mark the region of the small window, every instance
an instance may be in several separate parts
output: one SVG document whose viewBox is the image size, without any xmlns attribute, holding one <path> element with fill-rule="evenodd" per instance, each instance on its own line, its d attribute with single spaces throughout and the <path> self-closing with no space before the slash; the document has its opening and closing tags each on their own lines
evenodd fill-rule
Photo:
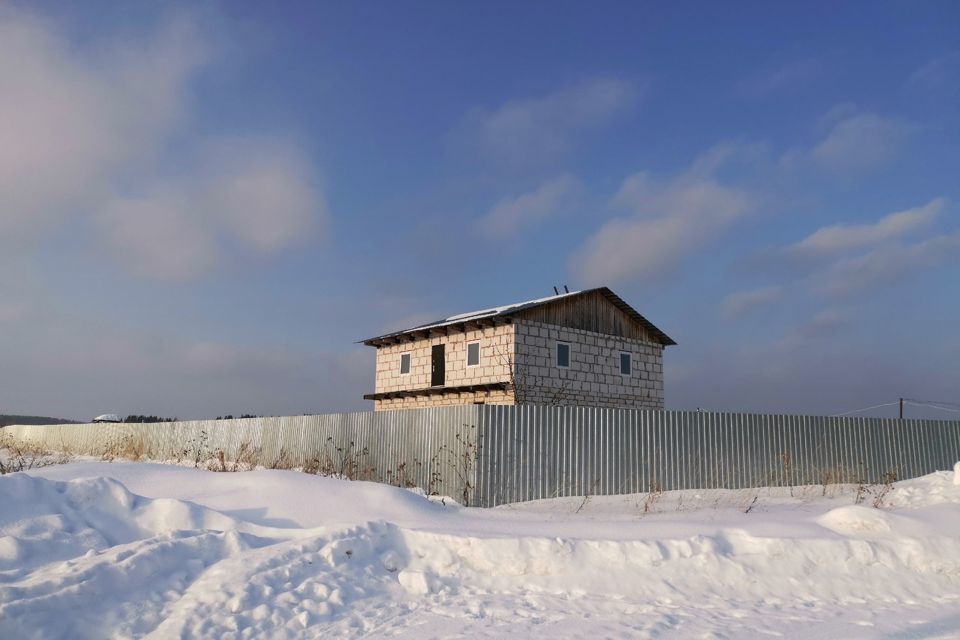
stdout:
<svg viewBox="0 0 960 640">
<path fill-rule="evenodd" d="M 478 366 L 480 363 L 480 343 L 478 342 L 467 343 L 467 366 L 470 367 Z"/>
<path fill-rule="evenodd" d="M 556 345 L 556 363 L 558 367 L 566 368 L 570 366 L 570 345 L 566 343 L 561 343 L 559 341 Z"/>
<path fill-rule="evenodd" d="M 620 371 L 621 375 L 629 376 L 632 372 L 632 358 L 630 353 L 620 352 Z"/>
<path fill-rule="evenodd" d="M 407 375 L 410 373 L 411 363 L 411 353 L 405 353 L 401 354 L 400 361 L 400 375 Z"/>
</svg>

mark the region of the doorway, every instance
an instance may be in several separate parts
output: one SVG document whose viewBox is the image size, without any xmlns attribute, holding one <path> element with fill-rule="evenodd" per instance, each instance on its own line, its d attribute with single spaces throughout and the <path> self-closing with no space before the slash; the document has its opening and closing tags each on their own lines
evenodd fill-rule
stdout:
<svg viewBox="0 0 960 640">
<path fill-rule="evenodd" d="M 431 376 L 431 386 L 437 387 L 445 385 L 445 344 L 432 345 Z"/>
</svg>

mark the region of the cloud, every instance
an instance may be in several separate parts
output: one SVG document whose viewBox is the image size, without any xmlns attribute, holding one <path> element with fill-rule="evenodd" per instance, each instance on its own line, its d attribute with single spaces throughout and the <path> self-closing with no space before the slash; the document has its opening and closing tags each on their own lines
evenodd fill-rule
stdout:
<svg viewBox="0 0 960 640">
<path fill-rule="evenodd" d="M 908 134 L 914 130 L 916 126 L 904 121 L 880 116 L 874 113 L 857 113 L 844 118 L 834 124 L 825 138 L 809 151 L 809 159 L 823 169 L 845 173 L 858 173 L 868 171 L 884 164 L 893 157 Z"/>
<path fill-rule="evenodd" d="M 735 91 L 748 97 L 756 98 L 786 91 L 794 91 L 806 85 L 822 71 L 822 64 L 816 59 L 805 59 L 786 64 L 776 68 L 766 69 L 743 80 L 736 85 Z"/>
<path fill-rule="evenodd" d="M 214 172 L 205 188 L 204 198 L 207 208 L 241 241 L 253 249 L 262 253 L 272 253 L 294 243 L 310 230 L 326 224 L 327 208 L 313 177 L 310 164 L 296 147 L 283 140 L 264 138 L 246 138 L 219 142 L 215 158 L 210 164 Z"/>
<path fill-rule="evenodd" d="M 270 254 L 294 244 L 316 227 L 322 227 L 326 219 L 326 209 L 323 199 L 311 185 L 309 165 L 295 150 L 279 140 L 252 138 L 218 141 L 194 175 L 151 185 L 135 196 L 119 197 L 107 202 L 97 213 L 96 220 L 108 250 L 118 256 L 136 275 L 165 280 L 185 280 L 201 275 L 223 260 L 228 242 L 257 253 Z"/>
<path fill-rule="evenodd" d="M 10 302 L 0 302 L 0 326 L 18 324 L 29 318 L 33 314 L 34 310 L 30 305 L 22 301 L 14 301 Z"/>
<path fill-rule="evenodd" d="M 305 347 L 294 349 L 270 345 L 239 344 L 215 338 L 176 336 L 168 329 L 159 334 L 130 329 L 73 314 L 45 315 L 30 329 L 31 349 L 23 350 L 8 340 L 0 343 L 0 404 L 10 412 L 62 416 L 82 420 L 103 412 L 155 414 L 185 418 L 208 418 L 226 414 L 291 415 L 365 409 L 370 407 L 361 395 L 372 388 L 373 350 L 358 346 L 344 352 L 328 352 Z"/>
<path fill-rule="evenodd" d="M 517 196 L 502 199 L 487 213 L 477 221 L 477 227 L 481 234 L 494 239 L 508 238 L 527 228 L 532 227 L 554 215 L 565 207 L 578 188 L 578 183 L 572 176 L 562 175 L 544 183 L 535 190 Z"/>
<path fill-rule="evenodd" d="M 957 90 L 957 80 L 960 76 L 960 50 L 954 50 L 947 53 L 926 63 L 909 76 L 906 87 L 913 92 L 918 90 L 935 94 L 947 92 L 956 96 Z"/>
<path fill-rule="evenodd" d="M 916 243 L 905 245 L 899 244 L 880 247 L 862 256 L 842 259 L 816 277 L 817 289 L 827 294 L 841 296 L 861 292 L 898 281 L 914 272 L 939 265 L 960 258 L 960 233 L 936 236 Z"/>
<path fill-rule="evenodd" d="M 907 234 L 928 225 L 937 217 L 944 207 L 946 202 L 944 198 L 937 198 L 921 206 L 889 214 L 874 223 L 855 225 L 836 224 L 820 228 L 787 250 L 798 254 L 821 254 L 841 251 L 869 246 Z"/>
<path fill-rule="evenodd" d="M 206 60 L 204 48 L 188 20 L 181 18 L 171 21 L 144 42 L 115 44 L 107 54 L 100 57 L 72 46 L 66 37 L 46 22 L 32 15 L 8 9 L 0 11 L 0 141 L 0 191 L 4 200 L 0 212 L 0 236 L 33 232 L 59 220 L 100 195 L 116 173 L 157 151 L 160 141 L 182 120 L 187 83 Z"/>
<path fill-rule="evenodd" d="M 168 280 L 183 280 L 208 270 L 219 258 L 217 244 L 208 233 L 201 216 L 193 214 L 189 196 L 174 188 L 153 192 L 138 198 L 118 198 L 104 205 L 97 216 L 107 251 L 127 264 L 135 275 Z"/>
<path fill-rule="evenodd" d="M 769 272 L 776 271 L 785 276 L 795 276 L 805 273 L 822 272 L 836 266 L 841 259 L 856 259 L 857 252 L 874 249 L 882 245 L 894 243 L 929 226 L 937 220 L 947 203 L 946 199 L 941 197 L 919 206 L 885 215 L 874 222 L 859 224 L 835 224 L 822 227 L 795 243 L 784 247 L 762 249 L 743 263 L 752 271 L 761 270 Z"/>
<path fill-rule="evenodd" d="M 42 241 L 45 233 L 75 220 L 107 248 L 103 254 L 117 257 L 134 275 L 171 280 L 188 279 L 203 274 L 226 257 L 225 244 L 260 254 L 277 252 L 302 238 L 309 230 L 323 230 L 327 210 L 312 168 L 293 142 L 274 135 L 255 140 L 239 136 L 209 137 L 191 119 L 192 87 L 214 58 L 214 44 L 195 14 L 179 13 L 168 18 L 155 32 L 118 35 L 87 46 L 78 45 L 52 23 L 26 11 L 0 9 L 0 197 L 0 242 L 21 249 Z"/>
<path fill-rule="evenodd" d="M 464 125 L 466 134 L 485 152 L 500 161 L 523 165 L 550 160 L 567 153 L 572 146 L 575 138 L 582 131 L 602 126 L 635 103 L 639 92 L 634 84 L 614 77 L 599 77 L 586 80 L 544 96 L 511 100 L 494 110 L 478 109 L 469 114 Z"/>
<path fill-rule="evenodd" d="M 643 171 L 626 178 L 614 199 L 615 203 L 634 212 L 634 217 L 613 219 L 605 223 L 571 258 L 571 270 L 583 281 L 596 284 L 621 282 L 634 278 L 651 278 L 664 274 L 712 240 L 757 206 L 758 198 L 749 191 L 723 184 L 712 175 L 718 166 L 710 151 L 693 163 L 691 169 L 671 179 L 658 179 Z"/>
<path fill-rule="evenodd" d="M 693 409 L 701 406 L 704 410 L 788 414 L 828 415 L 877 404 L 922 391 L 928 397 L 951 397 L 960 382 L 960 371 L 956 364 L 956 354 L 904 340 L 894 341 L 880 350 L 871 342 L 864 344 L 851 337 L 828 339 L 828 331 L 820 338 L 800 339 L 796 336 L 774 343 L 753 341 L 740 344 L 714 340 L 686 347 L 687 355 L 678 354 L 664 366 L 668 409 Z M 889 408 L 879 415 L 894 416 L 895 408 Z"/>
<path fill-rule="evenodd" d="M 850 324 L 850 319 L 846 314 L 835 310 L 826 310 L 816 314 L 811 320 L 794 330 L 788 339 L 807 341 L 811 339 L 819 339 L 835 335 L 838 331 Z"/>
<path fill-rule="evenodd" d="M 796 243 L 785 247 L 764 250 L 753 257 L 751 270 L 763 270 L 768 273 L 778 269 L 795 284 L 817 294 L 840 297 L 859 294 L 896 283 L 919 271 L 936 267 L 960 259 L 960 233 L 955 232 L 931 236 L 914 242 L 905 242 L 905 238 L 932 225 L 947 205 L 945 198 L 936 198 L 923 205 L 886 215 L 871 223 L 853 225 L 838 224 L 822 227 Z"/>
<path fill-rule="evenodd" d="M 736 292 L 725 297 L 721 304 L 722 313 L 725 317 L 736 318 L 752 310 L 778 300 L 782 296 L 783 290 L 779 285 Z"/>
</svg>

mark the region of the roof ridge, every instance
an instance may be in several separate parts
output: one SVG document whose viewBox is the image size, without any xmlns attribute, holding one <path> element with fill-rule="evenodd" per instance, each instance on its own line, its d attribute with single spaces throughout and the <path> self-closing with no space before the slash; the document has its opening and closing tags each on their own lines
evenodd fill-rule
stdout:
<svg viewBox="0 0 960 640">
<path fill-rule="evenodd" d="M 362 340 L 360 342 L 373 346 L 375 342 L 392 338 L 420 331 L 426 331 L 451 325 L 502 317 L 511 315 L 519 311 L 546 304 L 563 298 L 599 292 L 613 304 L 648 330 L 664 345 L 676 345 L 675 341 L 643 316 L 610 289 L 604 286 L 574 291 L 566 291 L 561 294 L 458 314 L 436 321 Z"/>
</svg>

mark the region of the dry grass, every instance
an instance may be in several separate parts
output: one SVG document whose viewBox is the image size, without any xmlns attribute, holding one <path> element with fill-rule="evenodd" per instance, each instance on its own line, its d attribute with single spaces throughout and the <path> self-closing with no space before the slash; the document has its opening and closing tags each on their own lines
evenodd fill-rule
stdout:
<svg viewBox="0 0 960 640">
<path fill-rule="evenodd" d="M 663 493 L 658 481 L 655 478 L 651 480 L 651 490 L 647 493 L 643 503 L 643 514 L 645 515 L 653 511 L 657 502 L 659 501 Z"/>
<path fill-rule="evenodd" d="M 145 441 L 142 436 L 131 434 L 127 434 L 108 443 L 101 455 L 101 459 L 107 461 L 111 462 L 116 459 L 125 459 L 133 461 L 137 461 L 149 458 Z"/>
<path fill-rule="evenodd" d="M 45 448 L 31 443 L 18 440 L 9 435 L 0 433 L 0 475 L 59 464 L 69 463 L 74 457 L 68 452 L 55 453 Z"/>
</svg>

